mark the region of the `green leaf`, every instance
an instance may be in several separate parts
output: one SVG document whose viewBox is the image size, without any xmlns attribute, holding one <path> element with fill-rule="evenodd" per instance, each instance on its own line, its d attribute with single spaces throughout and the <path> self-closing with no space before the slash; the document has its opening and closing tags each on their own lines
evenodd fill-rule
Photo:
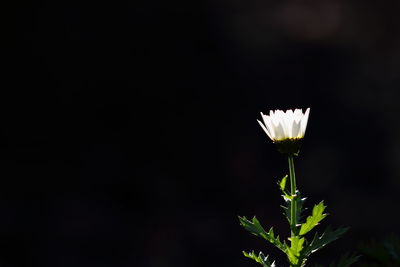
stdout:
<svg viewBox="0 0 400 267">
<path fill-rule="evenodd" d="M 291 264 L 295 265 L 299 265 L 298 264 L 301 259 L 301 251 L 303 250 L 303 246 L 305 239 L 306 238 L 299 238 L 298 236 L 294 236 L 289 238 L 288 238 L 291 242 L 291 246 L 287 248 L 287 255 L 289 260 Z"/>
<path fill-rule="evenodd" d="M 279 182 L 277 183 L 279 187 L 283 194 L 284 195 L 282 195 L 285 200 L 285 198 L 292 199 L 293 199 L 294 195 L 293 197 L 287 189 L 286 191 L 286 187 L 288 176 L 289 175 L 287 175 L 283 177 L 281 181 L 277 181 Z"/>
<path fill-rule="evenodd" d="M 339 260 L 337 264 L 335 263 L 330 264 L 329 267 L 348 267 L 357 262 L 360 257 L 359 255 L 352 255 L 344 254 Z"/>
<path fill-rule="evenodd" d="M 323 220 L 323 219 L 328 215 L 323 213 L 326 207 L 323 202 L 322 200 L 320 203 L 314 206 L 312 211 L 312 215 L 307 217 L 307 219 L 305 223 L 301 225 L 300 231 L 299 233 L 300 235 L 304 235 L 310 231 L 317 225 L 319 224 L 319 222 Z"/>
<path fill-rule="evenodd" d="M 368 259 L 369 262 L 374 262 L 378 263 L 382 265 L 389 265 L 392 259 L 391 259 L 390 255 L 384 245 L 379 243 L 375 241 L 372 241 L 368 243 L 362 243 L 359 248 L 360 252 L 362 253 L 364 257 Z"/>
<path fill-rule="evenodd" d="M 266 257 L 261 251 L 257 256 L 254 252 L 254 251 L 248 253 L 244 251 L 243 252 L 244 256 L 245 256 L 254 260 L 259 263 L 264 267 L 276 267 L 275 262 L 270 263 L 270 262 L 268 259 L 269 256 L 267 255 Z"/>
<path fill-rule="evenodd" d="M 328 266 L 331 267 L 348 267 L 357 262 L 360 257 L 359 255 L 355 255 L 343 254 L 345 255 L 341 256 L 337 263 L 335 262 L 332 263 Z M 314 267 L 325 267 L 322 265 L 316 264 L 318 265 L 314 265 Z"/>
<path fill-rule="evenodd" d="M 388 236 L 390 237 L 385 238 L 384 242 L 384 246 L 388 253 L 391 257 L 396 263 L 400 263 L 400 240 L 398 237 L 392 236 Z"/>
<path fill-rule="evenodd" d="M 260 223 L 255 216 L 253 217 L 252 221 L 249 220 L 245 217 L 241 217 L 239 216 L 240 223 L 246 230 L 255 235 L 265 239 L 266 240 L 274 245 L 278 248 L 285 252 L 286 245 L 280 241 L 279 236 L 274 237 L 274 233 L 273 228 L 272 226 L 268 232 L 266 232 Z"/>
<path fill-rule="evenodd" d="M 336 240 L 344 234 L 348 229 L 349 228 L 340 228 L 336 230 L 333 231 L 329 226 L 324 232 L 323 234 L 319 236 L 318 233 L 315 234 L 313 239 L 305 248 L 303 253 L 306 257 L 322 248 L 328 244 Z"/>
<path fill-rule="evenodd" d="M 296 225 L 302 220 L 302 214 L 305 209 L 303 209 L 303 205 L 306 199 L 307 198 L 302 198 L 300 193 L 301 192 L 297 191 L 295 196 L 291 197 L 290 195 L 282 195 L 284 199 L 286 204 L 285 206 L 281 206 L 284 210 L 284 214 L 286 217 L 289 223 L 290 223 L 291 214 L 291 210 L 290 206 L 292 201 L 295 201 L 296 203 L 297 210 L 296 215 L 297 220 Z M 295 229 L 292 229 L 292 231 L 296 233 L 299 230 Z"/>
<path fill-rule="evenodd" d="M 282 178 L 282 180 L 278 182 L 279 188 L 280 186 L 281 191 L 285 193 L 286 185 L 286 183 L 288 176 L 287 174 L 286 176 Z"/>
<path fill-rule="evenodd" d="M 372 265 L 372 262 L 378 265 L 383 266 L 388 266 L 392 264 L 395 266 L 400 266 L 400 239 L 395 236 L 389 236 L 378 242 L 376 241 L 369 241 L 371 242 L 361 244 L 359 248 L 360 251 L 363 255 Z"/>
</svg>

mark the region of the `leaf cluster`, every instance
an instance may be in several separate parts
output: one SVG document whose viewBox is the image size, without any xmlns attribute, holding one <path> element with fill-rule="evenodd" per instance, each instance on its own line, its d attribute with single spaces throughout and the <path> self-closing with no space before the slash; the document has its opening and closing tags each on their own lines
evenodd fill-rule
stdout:
<svg viewBox="0 0 400 267">
<path fill-rule="evenodd" d="M 297 220 L 295 225 L 291 227 L 292 235 L 285 240 L 281 241 L 279 236 L 275 235 L 272 226 L 267 232 L 262 226 L 255 216 L 250 220 L 245 217 L 239 217 L 240 223 L 246 230 L 255 235 L 264 239 L 286 254 L 289 263 L 291 267 L 300 267 L 304 266 L 309 256 L 322 248 L 337 239 L 346 232 L 349 228 L 341 228 L 334 230 L 329 226 L 321 233 L 315 232 L 311 239 L 307 239 L 305 235 L 309 234 L 327 215 L 325 212 L 326 207 L 322 201 L 312 207 L 311 214 L 304 219 L 303 214 L 304 210 L 303 206 L 305 199 L 300 196 L 300 192 L 298 190 L 295 195 L 291 195 L 286 189 L 287 175 L 282 180 L 278 182 L 285 204 L 283 207 L 285 216 L 290 224 L 291 212 L 290 206 L 294 201 L 296 204 Z M 268 259 L 269 255 L 265 256 L 261 251 L 258 255 L 253 252 L 243 252 L 244 255 L 254 260 L 264 266 L 275 266 L 275 262 L 269 263 Z M 345 265 L 346 262 L 343 260 L 344 263 L 339 263 L 342 265 L 332 265 L 339 267 L 346 267 L 351 265 Z"/>
</svg>

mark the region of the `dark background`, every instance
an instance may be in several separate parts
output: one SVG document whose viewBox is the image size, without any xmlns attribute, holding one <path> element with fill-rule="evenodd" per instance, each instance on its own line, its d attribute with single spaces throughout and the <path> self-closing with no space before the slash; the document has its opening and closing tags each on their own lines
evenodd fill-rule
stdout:
<svg viewBox="0 0 400 267">
<path fill-rule="evenodd" d="M 278 251 L 248 233 L 238 225 L 237 215 L 257 216 L 268 229 L 272 224 L 283 237 L 288 232 L 279 206 L 282 202 L 275 182 L 287 173 L 286 159 L 278 153 L 256 121 L 260 111 L 266 112 L 270 109 L 312 108 L 307 133 L 296 167 L 299 186 L 309 206 L 324 199 L 330 215 L 322 225 L 351 226 L 351 232 L 314 256 L 315 262 L 327 262 L 343 252 L 356 250 L 359 243 L 398 232 L 398 194 L 400 187 L 400 75 L 399 1 L 286 0 L 282 1 L 255 0 L 173 1 L 154 0 L 125 3 L 64 1 L 25 3 L 9 11 L 3 61 L 4 67 L 0 97 L 0 267 L 29 266 L 52 267 L 129 266 L 152 267 L 257 266 L 240 254 L 242 250 L 261 249 L 284 263 Z"/>
</svg>

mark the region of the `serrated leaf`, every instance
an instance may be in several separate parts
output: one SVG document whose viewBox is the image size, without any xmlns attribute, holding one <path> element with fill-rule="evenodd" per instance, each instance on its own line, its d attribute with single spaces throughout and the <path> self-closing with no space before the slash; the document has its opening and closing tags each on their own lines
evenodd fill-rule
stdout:
<svg viewBox="0 0 400 267">
<path fill-rule="evenodd" d="M 400 263 L 400 239 L 394 236 L 390 236 L 390 237 L 385 238 L 384 242 L 384 246 L 388 253 L 391 257 L 396 263 Z"/>
<path fill-rule="evenodd" d="M 258 220 L 255 216 L 253 217 L 252 221 L 250 221 L 245 217 L 241 217 L 239 216 L 240 223 L 246 230 L 255 235 L 263 238 L 277 247 L 283 251 L 285 250 L 285 244 L 280 242 L 279 236 L 275 237 L 274 232 L 272 226 L 268 232 L 266 232 Z"/>
<path fill-rule="evenodd" d="M 306 257 L 322 248 L 328 244 L 336 240 L 348 230 L 348 228 L 340 228 L 336 230 L 333 231 L 330 226 L 324 231 L 324 232 L 321 236 L 317 233 L 315 234 L 313 239 L 305 248 L 303 253 Z"/>
<path fill-rule="evenodd" d="M 328 266 L 331 267 L 348 267 L 357 262 L 360 257 L 359 255 L 355 255 L 343 254 L 345 255 L 341 256 L 337 263 L 335 262 L 332 263 Z M 318 265 L 314 265 L 314 267 L 323 267 L 323 265 L 322 265 L 316 264 Z"/>
<path fill-rule="evenodd" d="M 359 248 L 360 252 L 372 262 L 378 262 L 381 264 L 387 264 L 391 261 L 391 257 L 384 245 L 379 243 L 375 241 L 370 241 L 372 242 L 361 244 Z"/>
<path fill-rule="evenodd" d="M 300 230 L 299 234 L 302 235 L 304 235 L 310 231 L 317 225 L 319 224 L 319 222 L 323 220 L 323 219 L 328 215 L 323 213 L 326 207 L 323 202 L 322 200 L 320 203 L 314 206 L 312 211 L 312 215 L 307 217 L 306 222 L 302 224 Z"/>
<path fill-rule="evenodd" d="M 288 238 L 291 242 L 291 246 L 287 248 L 287 253 L 289 261 L 294 265 L 296 265 L 300 262 L 301 258 L 301 251 L 303 250 L 303 246 L 305 239 L 303 238 L 299 238 L 298 236 L 295 236 Z"/>
<path fill-rule="evenodd" d="M 400 238 L 393 236 L 388 236 L 383 240 L 379 242 L 373 240 L 367 243 L 360 244 L 359 250 L 363 255 L 365 257 L 371 262 L 384 266 L 388 265 L 391 263 L 395 264 L 395 266 L 400 266 Z"/>
<path fill-rule="evenodd" d="M 257 255 L 252 251 L 248 253 L 244 251 L 243 252 L 244 256 L 252 259 L 259 263 L 264 267 L 276 267 L 275 264 L 275 262 L 270 263 L 270 262 L 268 259 L 269 255 L 266 256 L 261 252 Z"/>
<path fill-rule="evenodd" d="M 300 193 L 301 192 L 297 191 L 295 196 L 292 197 L 290 196 L 283 195 L 284 201 L 285 199 L 286 206 L 281 206 L 284 210 L 285 213 L 284 214 L 286 217 L 289 223 L 290 223 L 291 214 L 291 210 L 290 206 L 292 201 L 295 201 L 296 203 L 296 217 L 297 220 L 296 223 L 297 226 L 302 219 L 302 214 L 305 209 L 303 209 L 303 205 L 306 199 L 307 198 L 302 198 Z M 295 233 L 299 230 L 295 229 L 290 229 Z"/>
<path fill-rule="evenodd" d="M 333 263 L 328 266 L 330 267 L 348 267 L 357 262 L 360 257 L 359 255 L 350 255 L 346 254 L 342 256 L 341 257 L 338 262 L 339 263 Z"/>
</svg>

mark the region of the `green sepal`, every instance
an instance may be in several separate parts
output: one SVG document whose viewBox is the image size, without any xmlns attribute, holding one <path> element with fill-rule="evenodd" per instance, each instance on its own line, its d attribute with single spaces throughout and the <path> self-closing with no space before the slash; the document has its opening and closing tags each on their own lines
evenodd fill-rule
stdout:
<svg viewBox="0 0 400 267">
<path fill-rule="evenodd" d="M 272 263 L 268 260 L 269 255 L 266 256 L 261 252 L 257 255 L 252 251 L 248 253 L 244 251 L 243 250 L 243 255 L 246 257 L 250 258 L 261 264 L 264 267 L 276 267 L 275 262 L 274 260 Z"/>
<path fill-rule="evenodd" d="M 305 223 L 302 224 L 300 230 L 299 234 L 302 235 L 304 235 L 310 231 L 316 226 L 320 223 L 319 222 L 323 220 L 323 219 L 328 215 L 323 213 L 326 207 L 323 202 L 322 200 L 319 204 L 313 206 L 312 215 L 308 216 Z"/>
<path fill-rule="evenodd" d="M 333 230 L 329 225 L 325 231 L 320 236 L 317 232 L 314 236 L 314 237 L 310 243 L 305 246 L 303 253 L 304 256 L 307 257 L 313 253 L 319 250 L 328 244 L 336 240 L 342 236 L 349 228 L 339 228 L 335 230 Z"/>
<path fill-rule="evenodd" d="M 239 215 L 240 224 L 248 231 L 253 234 L 262 238 L 263 238 L 277 247 L 283 251 L 285 251 L 286 246 L 285 241 L 283 244 L 280 240 L 279 236 L 275 236 L 274 233 L 273 228 L 272 226 L 268 232 L 264 230 L 260 223 L 255 216 L 253 217 L 252 221 L 248 220 L 245 216 L 241 217 Z"/>
<path fill-rule="evenodd" d="M 297 156 L 300 150 L 302 138 L 285 138 L 287 139 L 279 140 L 275 140 L 274 143 L 277 147 L 278 151 L 283 154 L 295 156 Z"/>
</svg>

